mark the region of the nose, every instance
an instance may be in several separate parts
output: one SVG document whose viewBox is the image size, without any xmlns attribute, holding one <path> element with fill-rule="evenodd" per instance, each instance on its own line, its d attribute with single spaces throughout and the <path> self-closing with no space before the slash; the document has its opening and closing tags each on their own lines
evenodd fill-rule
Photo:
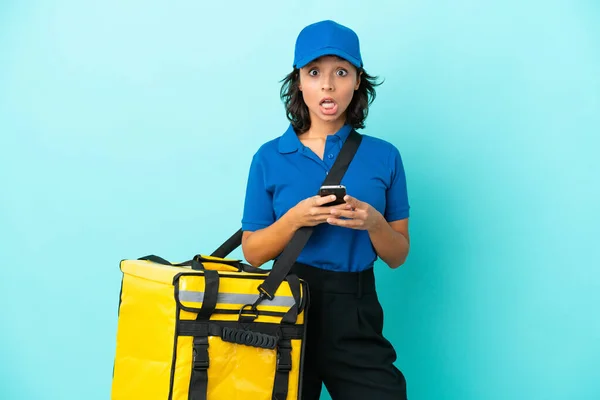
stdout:
<svg viewBox="0 0 600 400">
<path fill-rule="evenodd" d="M 329 76 L 325 75 L 322 80 L 322 90 L 327 91 L 333 91 L 334 89 L 333 83 L 331 78 Z"/>
</svg>

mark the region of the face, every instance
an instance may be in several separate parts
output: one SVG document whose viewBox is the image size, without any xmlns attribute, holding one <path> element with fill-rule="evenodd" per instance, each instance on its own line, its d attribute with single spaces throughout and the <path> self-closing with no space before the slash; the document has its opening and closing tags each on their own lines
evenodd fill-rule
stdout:
<svg viewBox="0 0 600 400">
<path fill-rule="evenodd" d="M 310 63 L 300 69 L 300 82 L 299 87 L 309 111 L 312 121 L 317 118 L 326 122 L 332 122 L 345 119 L 347 108 L 360 84 L 360 78 L 355 67 L 347 61 L 333 56 L 324 56 Z"/>
</svg>

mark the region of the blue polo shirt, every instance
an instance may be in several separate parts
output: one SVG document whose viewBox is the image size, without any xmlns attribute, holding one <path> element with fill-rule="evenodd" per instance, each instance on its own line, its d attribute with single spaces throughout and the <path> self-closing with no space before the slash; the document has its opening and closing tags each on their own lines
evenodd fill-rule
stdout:
<svg viewBox="0 0 600 400">
<path fill-rule="evenodd" d="M 291 124 L 283 135 L 262 145 L 254 155 L 250 166 L 241 227 L 245 231 L 255 231 L 269 226 L 302 200 L 317 195 L 319 189 L 351 131 L 351 126 L 345 125 L 336 134 L 328 136 L 325 147 L 324 160 L 320 159 L 312 150 L 301 143 Z M 355 156 L 341 182 L 347 189 L 347 193 L 361 201 L 368 203 L 380 212 L 388 222 L 409 218 L 409 208 L 405 173 L 400 153 L 395 146 L 383 140 L 363 134 L 363 139 Z M 355 272 L 371 268 L 377 256 L 367 232 L 323 223 L 315 227 L 312 235 L 297 261 L 320 268 L 336 271 Z"/>
</svg>

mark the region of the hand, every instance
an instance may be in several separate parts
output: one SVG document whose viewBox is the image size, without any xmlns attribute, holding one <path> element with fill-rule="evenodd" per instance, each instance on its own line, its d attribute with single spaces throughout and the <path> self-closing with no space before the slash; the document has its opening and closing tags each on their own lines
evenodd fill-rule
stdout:
<svg viewBox="0 0 600 400">
<path fill-rule="evenodd" d="M 332 208 L 330 211 L 331 216 L 327 220 L 328 224 L 354 229 L 370 231 L 378 227 L 383 219 L 383 217 L 380 212 L 367 203 L 358 200 L 348 195 L 343 198 L 349 206 L 349 209 L 342 209 Z"/>
<path fill-rule="evenodd" d="M 295 229 L 306 226 L 315 226 L 326 222 L 331 215 L 332 210 L 348 210 L 352 206 L 346 203 L 334 206 L 324 206 L 336 199 L 336 195 L 324 196 L 316 196 L 313 196 L 301 201 L 286 213 Z"/>
</svg>

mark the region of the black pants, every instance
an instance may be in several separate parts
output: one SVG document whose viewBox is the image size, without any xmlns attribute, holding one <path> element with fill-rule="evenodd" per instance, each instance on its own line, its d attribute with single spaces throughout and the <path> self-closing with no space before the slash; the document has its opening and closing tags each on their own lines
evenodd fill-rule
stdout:
<svg viewBox="0 0 600 400">
<path fill-rule="evenodd" d="M 382 336 L 383 322 L 383 312 L 376 293 L 374 275 L 372 269 L 359 273 L 348 273 L 327 271 L 297 263 L 293 268 L 293 272 L 308 282 L 310 293 L 310 306 L 308 312 L 306 345 L 302 384 L 302 400 L 319 400 L 323 382 L 333 400 L 407 400 L 405 376 L 393 365 L 396 359 L 396 353 L 391 344 Z"/>
</svg>

